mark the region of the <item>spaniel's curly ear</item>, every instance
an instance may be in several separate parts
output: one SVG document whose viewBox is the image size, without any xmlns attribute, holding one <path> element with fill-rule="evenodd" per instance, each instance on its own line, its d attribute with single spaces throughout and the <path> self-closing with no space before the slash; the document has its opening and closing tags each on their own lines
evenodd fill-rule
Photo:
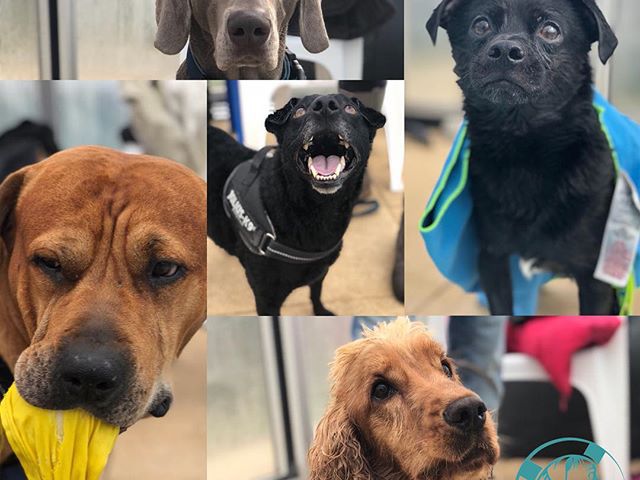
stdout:
<svg viewBox="0 0 640 480">
<path fill-rule="evenodd" d="M 356 428 L 349 419 L 346 411 L 343 406 L 332 404 L 318 425 L 313 442 L 308 455 L 310 469 L 309 480 L 373 480 L 373 476 L 361 445 L 356 434 Z"/>
</svg>

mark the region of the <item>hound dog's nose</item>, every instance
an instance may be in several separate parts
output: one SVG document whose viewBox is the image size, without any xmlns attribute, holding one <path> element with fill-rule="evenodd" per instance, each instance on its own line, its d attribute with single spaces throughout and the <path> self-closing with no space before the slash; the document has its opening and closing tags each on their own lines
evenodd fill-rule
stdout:
<svg viewBox="0 0 640 480">
<path fill-rule="evenodd" d="M 227 28 L 230 39 L 236 46 L 249 49 L 254 49 L 263 46 L 269 37 L 271 31 L 270 22 L 262 15 L 254 12 L 246 11 L 239 11 L 231 14 L 227 21 Z"/>
<path fill-rule="evenodd" d="M 107 405 L 122 394 L 126 388 L 129 370 L 129 364 L 123 353 L 118 349 L 106 344 L 98 344 L 85 340 L 80 339 L 68 343 L 59 353 L 58 362 L 58 376 L 63 394 L 72 405 L 82 405 L 103 406 Z"/>
<path fill-rule="evenodd" d="M 471 396 L 454 401 L 448 406 L 444 412 L 444 419 L 449 425 L 458 429 L 464 432 L 476 432 L 482 429 L 485 425 L 487 408 L 485 404 L 477 397 Z"/>
</svg>

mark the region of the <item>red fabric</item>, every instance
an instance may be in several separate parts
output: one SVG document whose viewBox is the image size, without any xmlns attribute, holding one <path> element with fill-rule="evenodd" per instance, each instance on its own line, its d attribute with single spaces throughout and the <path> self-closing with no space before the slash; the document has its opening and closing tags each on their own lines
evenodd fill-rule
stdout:
<svg viewBox="0 0 640 480">
<path fill-rule="evenodd" d="M 621 324 L 620 318 L 616 317 L 593 316 L 589 317 L 545 317 L 533 318 L 522 324 L 509 324 L 507 346 L 509 352 L 525 353 L 537 359 L 549 375 L 552 382 L 560 393 L 560 406 L 562 410 L 566 410 L 572 390 L 570 382 L 571 360 L 574 353 L 589 346 L 606 344 L 612 337 Z"/>
</svg>

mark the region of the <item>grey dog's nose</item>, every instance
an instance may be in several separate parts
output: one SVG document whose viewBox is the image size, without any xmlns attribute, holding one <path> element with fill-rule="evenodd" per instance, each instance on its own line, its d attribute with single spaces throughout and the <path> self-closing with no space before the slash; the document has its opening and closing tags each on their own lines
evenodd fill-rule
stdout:
<svg viewBox="0 0 640 480">
<path fill-rule="evenodd" d="M 492 60 L 498 60 L 505 58 L 512 63 L 518 63 L 525 59 L 525 52 L 518 42 L 510 40 L 503 40 L 495 43 L 489 48 L 488 55 Z"/>
<path fill-rule="evenodd" d="M 268 19 L 261 15 L 253 12 L 245 11 L 239 11 L 231 14 L 227 21 L 227 26 L 228 34 L 231 40 L 236 46 L 251 49 L 259 47 L 265 44 L 270 34 L 271 28 Z"/>
<path fill-rule="evenodd" d="M 487 409 L 484 403 L 478 397 L 470 396 L 454 401 L 448 406 L 444 412 L 444 419 L 449 425 L 458 429 L 464 432 L 476 432 L 482 429 L 486 421 L 486 415 Z"/>
<path fill-rule="evenodd" d="M 127 362 L 123 353 L 105 345 L 97 345 L 85 340 L 77 340 L 68 344 L 60 353 L 58 374 L 61 386 L 67 399 L 73 404 L 85 404 L 99 406 L 108 404 L 120 395 L 126 389 L 128 372 Z"/>
</svg>

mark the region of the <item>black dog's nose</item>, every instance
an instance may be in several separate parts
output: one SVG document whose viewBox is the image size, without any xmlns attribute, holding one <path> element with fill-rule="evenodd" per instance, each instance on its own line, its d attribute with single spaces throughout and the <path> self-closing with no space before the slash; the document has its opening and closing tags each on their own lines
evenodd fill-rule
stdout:
<svg viewBox="0 0 640 480">
<path fill-rule="evenodd" d="M 253 12 L 245 11 L 239 11 L 231 14 L 228 19 L 227 24 L 227 28 L 230 39 L 237 46 L 247 48 L 256 48 L 262 46 L 267 40 L 270 34 L 271 29 L 269 20 L 261 15 Z"/>
<path fill-rule="evenodd" d="M 319 113 L 327 114 L 337 112 L 340 108 L 337 102 L 333 98 L 329 97 L 319 97 L 312 103 L 311 107 L 312 111 Z"/>
<path fill-rule="evenodd" d="M 525 51 L 518 42 L 506 40 L 507 41 L 500 41 L 495 43 L 489 48 L 488 55 L 492 60 L 498 60 L 506 57 L 510 63 L 518 63 L 525 59 Z"/>
<path fill-rule="evenodd" d="M 60 353 L 58 372 L 61 387 L 67 398 L 73 403 L 87 404 L 99 406 L 107 404 L 120 395 L 126 389 L 128 370 L 128 363 L 123 353 L 118 350 L 102 344 L 97 345 L 87 341 L 78 340 L 69 343 Z"/>
<path fill-rule="evenodd" d="M 477 432 L 483 428 L 486 420 L 486 415 L 487 409 L 484 403 L 479 398 L 471 396 L 463 398 L 455 401 L 448 406 L 444 412 L 444 419 L 450 425 L 464 432 Z"/>
</svg>

